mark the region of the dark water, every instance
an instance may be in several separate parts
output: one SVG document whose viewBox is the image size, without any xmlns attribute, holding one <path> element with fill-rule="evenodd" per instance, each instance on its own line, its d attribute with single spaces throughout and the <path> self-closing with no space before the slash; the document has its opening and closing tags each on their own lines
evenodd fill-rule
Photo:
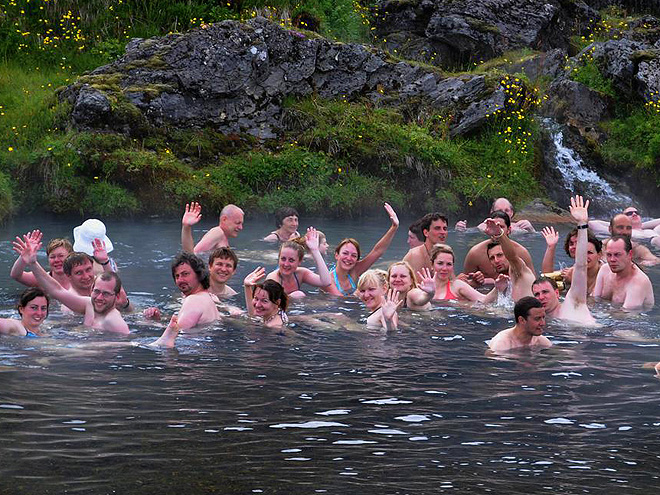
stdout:
<svg viewBox="0 0 660 495">
<path fill-rule="evenodd" d="M 325 330 L 297 324 L 295 336 L 279 336 L 243 321 L 226 320 L 212 329 L 179 339 L 175 351 L 155 351 L 117 339 L 113 342 L 76 327 L 81 319 L 54 312 L 50 319 L 52 338 L 34 340 L 0 338 L 0 494 L 71 493 L 229 493 L 522 493 L 647 493 L 660 486 L 660 382 L 641 364 L 660 359 L 660 329 L 658 309 L 638 316 L 611 313 L 603 305 L 596 310 L 604 328 L 590 330 L 550 325 L 546 332 L 556 345 L 551 350 L 504 360 L 485 358 L 486 340 L 513 323 L 506 309 L 475 310 L 449 305 L 425 314 L 402 313 L 402 330 L 388 336 L 356 326 L 335 325 Z M 177 298 L 168 265 L 179 243 L 179 223 L 154 221 L 144 223 L 114 222 L 108 229 L 131 301 L 169 308 Z M 238 290 L 243 276 L 265 259 L 269 268 L 275 266 L 275 253 L 263 254 L 264 245 L 254 239 L 272 229 L 264 223 L 250 222 L 236 244 L 241 261 L 233 286 Z M 9 239 L 39 222 L 47 238 L 67 234 L 74 225 L 28 219 L 5 227 L 0 234 L 0 273 L 8 274 L 13 259 Z M 385 220 L 337 225 L 318 221 L 332 245 L 345 235 L 356 236 L 368 249 L 385 230 Z M 327 304 L 356 322 L 366 314 L 360 303 L 317 296 L 293 308 L 291 314 L 324 311 Z M 163 330 L 129 316 L 134 342 L 149 343 Z M 3 316 L 9 316 L 20 287 L 5 276 L 0 298 Z M 449 240 L 462 258 L 467 246 L 481 239 L 479 234 L 451 234 Z M 544 244 L 539 234 L 523 237 L 539 267 Z M 405 252 L 405 229 L 400 230 L 385 260 L 399 259 Z M 659 294 L 660 268 L 647 269 Z"/>
</svg>

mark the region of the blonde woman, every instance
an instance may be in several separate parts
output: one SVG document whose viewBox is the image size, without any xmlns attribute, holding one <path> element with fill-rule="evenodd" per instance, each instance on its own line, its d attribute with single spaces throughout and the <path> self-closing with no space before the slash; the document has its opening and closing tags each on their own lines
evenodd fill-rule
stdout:
<svg viewBox="0 0 660 495">
<path fill-rule="evenodd" d="M 404 261 L 392 263 L 387 271 L 389 287 L 399 292 L 399 296 L 403 303 L 402 307 L 417 310 L 427 310 L 431 308 L 430 302 L 435 294 L 435 282 L 431 271 L 425 268 L 418 272 L 418 277 L 416 277 L 410 265 Z M 419 277 L 420 283 L 416 283 Z"/>
<path fill-rule="evenodd" d="M 398 291 L 392 289 L 388 289 L 387 276 L 386 271 L 371 269 L 363 273 L 358 280 L 357 289 L 358 296 L 371 312 L 367 318 L 367 327 L 378 327 L 389 331 L 398 329 L 398 319 L 397 310 L 404 302 L 400 300 Z"/>
</svg>

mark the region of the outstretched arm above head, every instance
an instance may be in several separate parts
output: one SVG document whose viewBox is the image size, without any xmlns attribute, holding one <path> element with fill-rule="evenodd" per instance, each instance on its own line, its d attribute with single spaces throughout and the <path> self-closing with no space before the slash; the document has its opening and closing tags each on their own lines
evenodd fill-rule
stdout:
<svg viewBox="0 0 660 495">
<path fill-rule="evenodd" d="M 186 204 L 182 222 L 181 237 L 182 249 L 183 251 L 193 253 L 194 251 L 194 241 L 192 233 L 192 226 L 198 223 L 201 218 L 201 205 L 197 202 L 193 202 Z"/>
<path fill-rule="evenodd" d="M 391 224 L 388 230 L 368 254 L 355 265 L 356 276 L 359 276 L 372 266 L 385 252 L 391 243 L 398 228 L 399 224 L 399 220 L 397 214 L 389 204 L 385 202 L 384 207 L 390 218 Z"/>
<path fill-rule="evenodd" d="M 542 273 L 549 273 L 554 271 L 554 259 L 559 238 L 558 232 L 552 227 L 545 226 L 542 231 L 542 235 L 546 242 L 546 248 L 542 263 Z"/>
<path fill-rule="evenodd" d="M 265 269 L 262 267 L 258 267 L 252 272 L 246 276 L 243 283 L 244 287 L 244 292 L 248 314 L 251 316 L 254 316 L 254 308 L 252 299 L 253 297 L 253 289 L 256 284 L 265 276 Z"/>
<path fill-rule="evenodd" d="M 317 287 L 326 287 L 332 283 L 332 279 L 326 264 L 319 250 L 319 240 L 318 233 L 314 227 L 309 227 L 306 236 L 306 244 L 317 266 L 318 274 L 312 272 L 307 270 L 304 273 L 304 282 Z"/>
<path fill-rule="evenodd" d="M 18 256 L 10 271 L 10 277 L 23 285 L 35 287 L 39 285 L 33 273 L 25 272 L 26 265 L 22 257 Z M 34 230 L 25 234 L 30 241 L 30 242 L 38 244 L 42 239 L 42 233 L 38 230 Z"/>
<path fill-rule="evenodd" d="M 498 241 L 502 247 L 502 251 L 509 263 L 510 271 L 517 276 L 521 276 L 525 269 L 528 269 L 524 261 L 518 256 L 513 243 L 509 238 L 505 230 L 491 218 L 487 218 L 486 221 L 486 229 L 485 233 Z"/>
<path fill-rule="evenodd" d="M 403 300 L 400 300 L 400 295 L 398 291 L 389 288 L 385 301 L 381 306 L 382 326 L 388 331 L 392 331 L 398 329 L 398 319 L 397 310 L 403 305 Z"/>
<path fill-rule="evenodd" d="M 586 304 L 587 300 L 588 277 L 587 270 L 588 235 L 587 233 L 589 200 L 584 201 L 582 196 L 577 195 L 571 198 L 570 212 L 573 218 L 577 223 L 578 227 L 577 240 L 575 256 L 575 265 L 572 276 L 571 286 L 566 296 L 566 302 L 570 301 L 575 306 Z"/>
</svg>

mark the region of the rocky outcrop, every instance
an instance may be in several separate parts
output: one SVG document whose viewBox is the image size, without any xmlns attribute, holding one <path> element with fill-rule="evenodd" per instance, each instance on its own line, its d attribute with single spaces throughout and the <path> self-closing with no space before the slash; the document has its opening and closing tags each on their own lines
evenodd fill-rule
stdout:
<svg viewBox="0 0 660 495">
<path fill-rule="evenodd" d="M 227 134 L 249 133 L 261 138 L 274 138 L 281 129 L 282 103 L 287 96 L 317 95 L 326 98 L 367 98 L 397 105 L 411 98 L 421 99 L 432 108 L 455 111 L 453 134 L 471 132 L 482 125 L 489 107 L 502 105 L 503 97 L 487 87 L 483 75 L 473 75 L 445 78 L 439 72 L 392 60 L 384 53 L 356 44 L 335 43 L 318 37 L 311 38 L 258 18 L 246 24 L 226 21 L 182 34 L 144 40 L 134 40 L 127 46 L 125 56 L 113 63 L 95 70 L 64 90 L 60 95 L 73 106 L 72 121 L 77 127 L 87 129 L 111 129 L 138 135 L 143 129 L 162 126 L 212 128 Z M 479 111 L 464 111 L 477 106 Z"/>
<path fill-rule="evenodd" d="M 588 30 L 599 18 L 598 13 L 580 0 L 565 1 L 554 0 L 386 0 L 378 3 L 375 33 L 385 44 L 390 51 L 412 59 L 424 61 L 445 67 L 464 66 L 469 63 L 487 60 L 500 55 L 507 51 L 525 47 L 545 51 L 557 48 L 568 50 L 571 35 Z"/>
</svg>

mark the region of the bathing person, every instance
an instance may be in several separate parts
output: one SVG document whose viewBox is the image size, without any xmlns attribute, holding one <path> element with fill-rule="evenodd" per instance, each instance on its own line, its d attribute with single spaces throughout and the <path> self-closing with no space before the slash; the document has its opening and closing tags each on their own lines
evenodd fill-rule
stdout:
<svg viewBox="0 0 660 495">
<path fill-rule="evenodd" d="M 454 272 L 455 256 L 452 248 L 445 244 L 437 244 L 433 249 L 431 257 L 435 274 L 434 279 L 434 300 L 454 300 L 478 302 L 486 304 L 491 303 L 496 301 L 498 288 L 494 287 L 488 294 L 483 294 L 477 291 L 466 282 L 462 280 L 455 278 Z M 499 274 L 499 289 L 504 290 L 508 284 L 508 275 Z"/>
<path fill-rule="evenodd" d="M 222 209 L 220 214 L 219 225 L 210 229 L 195 246 L 192 234 L 192 226 L 198 223 L 201 218 L 201 204 L 194 202 L 186 205 L 182 221 L 181 241 L 183 251 L 197 254 L 203 252 L 207 252 L 220 247 L 229 247 L 229 239 L 237 237 L 239 233 L 243 228 L 244 212 L 238 207 L 232 204 L 227 205 Z"/>
<path fill-rule="evenodd" d="M 531 223 L 527 220 L 523 219 L 514 222 L 513 220 L 515 213 L 512 203 L 506 198 L 502 197 L 496 199 L 491 206 L 490 212 L 491 214 L 495 211 L 504 211 L 509 217 L 511 224 L 511 235 L 520 233 L 531 232 L 535 232 L 535 230 Z M 467 229 L 467 222 L 464 220 L 456 223 L 455 229 L 459 231 Z M 485 221 L 478 225 L 478 229 L 484 232 L 486 225 Z"/>
<path fill-rule="evenodd" d="M 440 213 L 435 212 L 426 215 L 421 219 L 420 226 L 425 239 L 423 244 L 417 247 L 410 249 L 402 260 L 408 262 L 414 271 L 417 272 L 425 268 L 432 271 L 431 252 L 435 244 L 446 242 L 448 231 L 448 221 L 446 217 Z"/>
<path fill-rule="evenodd" d="M 653 229 L 660 224 L 660 219 L 654 219 L 643 223 L 639 210 L 635 207 L 631 206 L 623 210 L 623 212 L 614 216 L 622 215 L 627 217 L 630 221 L 630 229 L 626 232 L 633 237 L 631 238 L 637 240 L 644 239 L 649 239 L 659 236 L 660 232 Z M 605 221 L 599 220 L 593 220 L 589 222 L 590 228 L 597 234 L 605 234 L 609 232 L 611 234 L 619 234 L 625 232 L 619 232 L 613 231 L 612 224 L 612 219 L 609 224 Z"/>
<path fill-rule="evenodd" d="M 20 295 L 17 309 L 21 320 L 0 318 L 0 335 L 16 336 L 33 338 L 42 336 L 40 328 L 41 325 L 48 315 L 49 305 L 49 299 L 43 290 L 37 287 L 29 287 Z"/>
<path fill-rule="evenodd" d="M 546 337 L 542 335 L 545 325 L 545 310 L 539 300 L 533 297 L 522 297 L 515 305 L 514 310 L 515 326 L 511 328 L 501 331 L 490 341 L 489 346 L 490 350 L 496 353 L 506 352 L 514 349 L 529 348 L 547 348 L 553 345 Z"/>
<path fill-rule="evenodd" d="M 112 252 L 114 248 L 113 244 L 106 234 L 106 228 L 104 223 L 97 219 L 89 219 L 73 229 L 74 244 L 73 242 L 73 252 L 77 252 L 84 253 L 92 257 L 95 275 L 105 271 L 117 272 L 117 266 L 108 253 Z"/>
<path fill-rule="evenodd" d="M 428 269 L 422 269 L 422 271 L 418 272 L 419 284 L 409 264 L 404 261 L 392 263 L 388 269 L 387 276 L 390 289 L 398 291 L 400 300 L 403 301 L 402 307 L 414 310 L 427 310 L 431 308 L 430 302 L 435 292 L 435 285 L 432 274 Z"/>
<path fill-rule="evenodd" d="M 425 242 L 425 237 L 422 231 L 421 225 L 423 218 L 417 220 L 410 225 L 408 230 L 407 243 L 410 249 L 421 246 Z"/>
<path fill-rule="evenodd" d="M 608 300 L 617 305 L 621 305 L 625 309 L 636 309 L 652 307 L 654 303 L 653 287 L 647 275 L 633 263 L 633 250 L 630 237 L 623 235 L 613 235 L 605 248 L 607 265 L 602 267 L 598 275 L 594 292 L 594 296 L 598 299 Z"/>
<path fill-rule="evenodd" d="M 70 289 L 70 284 L 69 277 L 64 273 L 63 266 L 64 260 L 73 249 L 69 240 L 61 238 L 51 239 L 46 248 L 50 271 L 47 273 L 56 280 L 66 289 Z M 10 274 L 11 278 L 24 285 L 34 287 L 38 285 L 36 279 L 32 273 L 24 271 L 25 267 L 20 256 L 19 256 L 12 267 Z M 41 241 L 42 235 L 40 231 L 36 230 L 26 234 L 30 237 Z"/>
<path fill-rule="evenodd" d="M 226 284 L 235 273 L 238 263 L 238 258 L 234 252 L 228 247 L 222 247 L 214 250 L 209 256 L 209 263 L 210 281 L 209 292 L 214 295 L 220 298 L 228 298 L 238 293 Z"/>
<path fill-rule="evenodd" d="M 602 242 L 594 236 L 590 229 L 586 229 L 587 233 L 587 292 L 589 296 L 593 295 L 596 279 L 599 271 L 603 263 L 601 258 L 602 246 Z M 544 227 L 542 234 L 547 244 L 542 263 L 542 273 L 550 273 L 554 271 L 554 259 L 557 243 L 558 245 L 559 235 L 553 227 Z M 574 228 L 567 234 L 564 245 L 565 252 L 571 258 L 575 258 L 578 234 L 578 229 Z M 571 284 L 575 266 L 561 269 L 561 274 L 564 281 L 567 285 Z"/>
<path fill-rule="evenodd" d="M 399 220 L 395 212 L 389 204 L 385 203 L 384 207 L 390 218 L 391 224 L 388 230 L 367 255 L 362 260 L 359 243 L 355 239 L 347 238 L 341 241 L 335 249 L 336 266 L 330 272 L 332 279 L 331 285 L 323 289 L 331 294 L 341 296 L 350 296 L 356 291 L 356 282 L 363 273 L 367 270 L 384 254 L 391 242 L 399 226 Z"/>
<path fill-rule="evenodd" d="M 267 235 L 263 240 L 269 242 L 284 242 L 301 236 L 297 231 L 299 220 L 298 212 L 294 209 L 289 207 L 279 208 L 275 214 L 275 218 L 276 230 Z"/>
<path fill-rule="evenodd" d="M 220 318 L 219 312 L 209 291 L 210 281 L 209 271 L 202 260 L 194 254 L 186 252 L 180 252 L 172 262 L 172 275 L 175 283 L 184 296 L 183 302 L 178 314 L 178 325 L 180 329 L 185 330 L 195 326 L 208 324 Z"/>
<path fill-rule="evenodd" d="M 321 231 L 317 230 L 318 235 L 319 239 L 319 251 L 324 258 L 327 254 L 327 251 L 329 246 L 326 235 Z"/>
<path fill-rule="evenodd" d="M 484 283 L 492 286 L 499 273 L 507 273 L 506 271 L 498 272 L 490 261 L 487 246 L 496 239 L 492 238 L 477 244 L 470 249 L 467 254 L 464 262 L 463 273 L 458 278 L 467 282 L 474 287 L 478 287 Z M 509 236 L 511 223 L 509 216 L 505 212 L 497 210 L 491 213 L 490 218 Z M 533 274 L 534 268 L 531 257 L 527 249 L 512 240 L 511 243 L 516 253 L 525 263 Z"/>
<path fill-rule="evenodd" d="M 299 266 L 303 259 L 306 250 L 301 244 L 291 241 L 287 241 L 280 246 L 279 257 L 279 265 L 277 269 L 267 275 L 267 279 L 274 280 L 281 284 L 290 298 L 304 297 L 304 292 L 300 289 L 304 283 L 317 287 L 326 287 L 332 283 L 331 277 L 326 264 L 319 250 L 319 237 L 317 232 L 313 227 L 309 227 L 305 238 L 305 243 L 317 266 L 318 274 L 306 268 Z"/>
<path fill-rule="evenodd" d="M 487 253 L 492 266 L 499 274 L 507 274 L 510 278 L 512 289 L 512 298 L 515 303 L 523 297 L 532 295 L 531 287 L 533 282 L 536 278 L 533 271 L 527 266 L 522 258 L 518 254 L 513 241 L 510 240 L 507 234 L 508 230 L 493 219 L 490 218 L 486 220 L 486 228 L 485 233 L 490 236 L 494 240 L 487 247 Z"/>
<path fill-rule="evenodd" d="M 542 277 L 535 280 L 532 285 L 533 294 L 542 304 L 548 317 L 571 321 L 582 324 L 594 324 L 595 320 L 587 307 L 588 281 L 587 271 L 588 267 L 588 211 L 589 201 L 584 201 L 580 195 L 571 198 L 570 213 L 577 223 L 577 244 L 575 252 L 575 263 L 571 286 L 563 303 L 559 302 L 559 292 L 555 281 L 546 277 Z"/>
<path fill-rule="evenodd" d="M 261 283 L 257 282 L 265 276 L 265 271 L 263 267 L 259 267 L 244 278 L 244 290 L 247 309 L 250 316 L 255 316 L 261 318 L 264 325 L 270 328 L 280 328 L 288 323 L 286 312 L 288 301 L 288 297 L 282 286 L 274 280 L 266 280 Z"/>
<path fill-rule="evenodd" d="M 660 259 L 656 256 L 645 246 L 636 241 L 632 241 L 634 237 L 634 231 L 632 227 L 632 221 L 630 216 L 622 214 L 616 214 L 610 221 L 608 229 L 610 235 L 625 235 L 631 238 L 633 248 L 633 261 L 641 265 L 648 266 L 653 266 L 660 263 Z M 603 247 L 606 248 L 609 239 L 606 239 L 603 243 Z"/>
<path fill-rule="evenodd" d="M 363 273 L 358 280 L 357 289 L 358 296 L 371 312 L 367 319 L 367 326 L 381 328 L 389 331 L 398 329 L 398 320 L 397 309 L 401 307 L 403 302 L 399 297 L 398 291 L 391 289 L 388 290 L 387 277 L 387 273 L 382 270 L 370 269 Z"/>
<path fill-rule="evenodd" d="M 23 239 L 18 238 L 14 243 L 14 250 L 22 257 L 24 262 L 31 270 L 39 284 L 46 292 L 76 313 L 84 314 L 84 325 L 100 330 L 127 335 L 129 330 L 119 311 L 115 308 L 116 300 L 121 288 L 121 281 L 115 272 L 103 272 L 94 278 L 90 297 L 81 295 L 65 289 L 54 279 L 47 274 L 37 261 L 37 253 L 42 244 L 33 242 L 25 235 Z"/>
</svg>

